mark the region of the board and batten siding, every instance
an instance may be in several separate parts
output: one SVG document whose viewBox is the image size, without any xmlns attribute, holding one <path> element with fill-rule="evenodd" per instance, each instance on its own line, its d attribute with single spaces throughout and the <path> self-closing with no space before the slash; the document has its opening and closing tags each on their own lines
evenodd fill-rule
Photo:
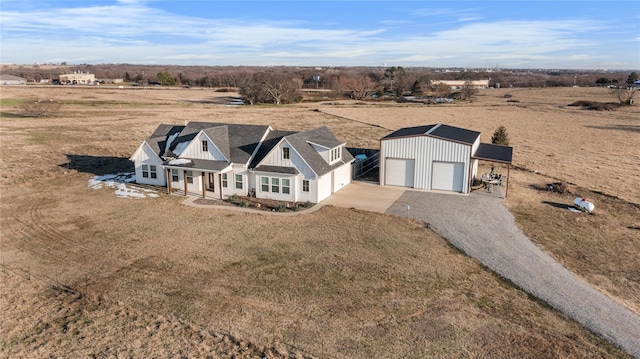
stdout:
<svg viewBox="0 0 640 359">
<path fill-rule="evenodd" d="M 166 176 L 163 170 L 162 164 L 163 162 L 155 153 L 147 143 L 143 142 L 131 158 L 134 162 L 135 166 L 136 183 L 162 186 L 166 186 Z M 157 178 L 154 179 L 150 178 L 144 178 L 142 175 L 142 164 L 149 165 L 156 165 Z"/>
<path fill-rule="evenodd" d="M 381 153 L 384 158 L 380 162 L 380 173 L 385 174 L 385 163 L 384 159 L 389 158 L 406 159 L 415 159 L 414 184 L 414 188 L 429 190 L 431 189 L 432 170 L 434 161 L 443 162 L 459 162 L 464 163 L 464 180 L 463 192 L 468 192 L 469 170 L 472 146 L 460 143 L 440 139 L 427 136 L 416 136 L 393 139 L 381 140 Z M 380 180 L 380 185 L 385 185 L 385 179 L 383 174 Z"/>
<path fill-rule="evenodd" d="M 316 175 L 296 151 L 286 140 L 283 140 L 273 148 L 265 158 L 261 161 L 259 165 L 286 167 L 294 167 L 308 179 L 312 179 L 316 177 Z M 283 147 L 289 147 L 290 159 L 283 159 Z"/>
<path fill-rule="evenodd" d="M 334 175 L 332 192 L 334 193 L 338 191 L 343 188 L 351 182 L 351 164 L 349 163 L 341 166 L 337 168 L 333 171 Z"/>
<path fill-rule="evenodd" d="M 181 158 L 189 158 L 206 160 L 227 161 L 228 160 L 209 138 L 204 133 L 200 132 L 191 142 L 179 156 Z M 202 141 L 207 141 L 207 151 L 202 151 Z"/>
</svg>

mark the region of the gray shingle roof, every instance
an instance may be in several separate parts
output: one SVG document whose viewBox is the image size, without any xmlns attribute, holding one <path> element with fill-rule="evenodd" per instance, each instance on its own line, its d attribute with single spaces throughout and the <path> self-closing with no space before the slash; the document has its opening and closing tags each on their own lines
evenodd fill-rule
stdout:
<svg viewBox="0 0 640 359">
<path fill-rule="evenodd" d="M 280 142 L 283 137 L 289 135 L 297 133 L 293 131 L 272 130 L 268 135 L 266 139 L 264 140 L 252 162 L 249 166 L 249 168 L 253 168 L 257 166 L 259 162 L 263 160 L 266 155 Z"/>
<path fill-rule="evenodd" d="M 189 122 L 183 129 L 180 134 L 172 143 L 170 147 L 164 153 L 164 157 L 175 157 L 173 151 L 179 143 L 188 142 L 192 141 L 199 132 L 203 131 L 226 157 L 230 161 L 236 163 L 247 163 L 262 138 L 270 126 L 262 125 L 230 124 L 203 122 Z"/>
<path fill-rule="evenodd" d="M 244 164 L 248 162 L 262 139 L 267 134 L 248 167 L 255 168 L 258 164 L 284 137 L 296 151 L 319 177 L 338 167 L 353 160 L 353 156 L 346 150 L 342 150 L 342 159 L 333 165 L 329 165 L 313 147 L 313 144 L 328 148 L 334 148 L 343 144 L 333 134 L 329 129 L 325 126 L 302 132 L 282 131 L 277 130 L 269 131 L 269 126 L 259 125 L 230 124 L 201 122 L 190 122 L 186 126 L 160 125 L 146 141 L 157 154 L 166 157 L 177 157 L 173 152 L 178 145 L 183 149 L 185 144 L 193 140 L 200 131 L 204 132 L 225 156 L 230 161 L 216 161 L 193 159 L 188 163 L 170 166 L 175 167 L 196 168 L 220 171 L 233 163 Z M 260 166 L 258 170 L 267 172 L 297 174 L 298 170 L 292 167 Z M 165 161 L 164 165 L 169 165 L 169 161 Z M 167 142 L 172 139 L 168 147 Z"/>
<path fill-rule="evenodd" d="M 353 156 L 346 150 L 342 150 L 342 160 L 331 166 L 325 161 L 322 157 L 312 146 L 310 142 L 317 143 L 318 139 L 331 146 L 330 149 L 341 144 L 326 126 L 322 126 L 314 129 L 286 136 L 284 137 L 319 177 L 338 167 L 353 160 Z"/>
<path fill-rule="evenodd" d="M 299 172 L 296 168 L 292 167 L 272 166 L 259 166 L 254 169 L 255 171 L 264 172 L 274 173 L 291 174 L 298 174 Z"/>
<path fill-rule="evenodd" d="M 167 124 L 160 124 L 154 131 L 150 137 L 146 141 L 147 143 L 158 156 L 162 156 L 166 150 L 166 143 L 168 138 L 177 133 L 179 133 L 183 130 L 185 126 L 178 126 Z"/>
<path fill-rule="evenodd" d="M 232 163 L 225 161 L 219 161 L 196 159 L 190 159 L 189 163 L 174 164 L 170 164 L 171 160 L 163 162 L 163 165 L 171 167 L 189 168 L 206 169 L 204 170 L 220 171 L 228 167 Z"/>
</svg>

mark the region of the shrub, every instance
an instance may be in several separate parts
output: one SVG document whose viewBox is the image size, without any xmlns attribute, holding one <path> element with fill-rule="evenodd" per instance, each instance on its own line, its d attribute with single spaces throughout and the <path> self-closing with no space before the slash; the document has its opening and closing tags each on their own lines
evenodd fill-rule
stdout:
<svg viewBox="0 0 640 359">
<path fill-rule="evenodd" d="M 505 127 L 503 126 L 499 126 L 494 132 L 491 140 L 493 144 L 508 145 L 509 145 L 508 133 L 507 132 Z"/>
<path fill-rule="evenodd" d="M 241 201 L 240 204 L 241 207 L 245 207 L 245 208 L 250 206 L 250 202 L 248 201 Z"/>
<path fill-rule="evenodd" d="M 227 198 L 227 202 L 229 202 L 235 204 L 238 202 L 239 196 L 237 194 L 233 194 Z"/>
<path fill-rule="evenodd" d="M 567 106 L 581 107 L 586 110 L 605 111 L 612 111 L 617 109 L 621 105 L 614 103 L 604 103 L 593 101 L 588 101 L 583 100 L 577 101 L 572 103 Z"/>
<path fill-rule="evenodd" d="M 49 117 L 55 115 L 60 109 L 62 105 L 52 99 L 44 100 L 46 99 L 31 99 L 24 102 L 20 105 L 21 114 L 25 117 Z"/>
<path fill-rule="evenodd" d="M 281 204 L 277 206 L 276 211 L 279 212 L 284 212 L 286 208 L 285 205 Z"/>
</svg>

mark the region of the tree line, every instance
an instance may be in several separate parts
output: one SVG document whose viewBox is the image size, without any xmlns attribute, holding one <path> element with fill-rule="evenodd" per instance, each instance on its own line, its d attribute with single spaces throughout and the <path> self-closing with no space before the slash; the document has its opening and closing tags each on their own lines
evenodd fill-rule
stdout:
<svg viewBox="0 0 640 359">
<path fill-rule="evenodd" d="M 474 70 L 454 68 L 450 69 L 440 69 L 416 67 L 406 68 L 399 66 L 371 67 L 329 67 L 325 68 L 276 66 L 268 67 L 201 66 L 109 64 L 98 65 L 52 66 L 39 65 L 23 66 L 2 66 L 1 73 L 27 78 L 28 82 L 38 82 L 42 79 L 54 79 L 62 74 L 80 71 L 94 73 L 98 79 L 117 79 L 142 85 L 224 88 L 237 89 L 248 104 L 263 103 L 283 104 L 301 101 L 301 89 L 330 92 L 331 96 L 359 100 L 367 98 L 412 96 L 425 97 L 449 97 L 454 93 L 461 99 L 472 99 L 475 89 L 468 84 L 453 90 L 448 86 L 437 82 L 443 80 L 469 81 L 489 79 L 489 86 L 506 88 L 517 87 L 602 86 L 627 83 L 634 73 L 563 70 L 502 70 L 498 69 Z"/>
</svg>

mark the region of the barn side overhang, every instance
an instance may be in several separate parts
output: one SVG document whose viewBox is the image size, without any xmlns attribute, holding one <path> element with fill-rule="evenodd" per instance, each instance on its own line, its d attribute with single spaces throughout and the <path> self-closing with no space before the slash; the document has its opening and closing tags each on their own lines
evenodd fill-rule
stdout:
<svg viewBox="0 0 640 359">
<path fill-rule="evenodd" d="M 507 164 L 507 184 L 505 192 L 505 198 L 507 198 L 509 185 L 510 167 L 512 163 L 513 148 L 510 146 L 500 145 L 496 144 L 480 143 L 477 149 L 471 158 L 479 160 L 492 162 L 497 163 Z"/>
</svg>

